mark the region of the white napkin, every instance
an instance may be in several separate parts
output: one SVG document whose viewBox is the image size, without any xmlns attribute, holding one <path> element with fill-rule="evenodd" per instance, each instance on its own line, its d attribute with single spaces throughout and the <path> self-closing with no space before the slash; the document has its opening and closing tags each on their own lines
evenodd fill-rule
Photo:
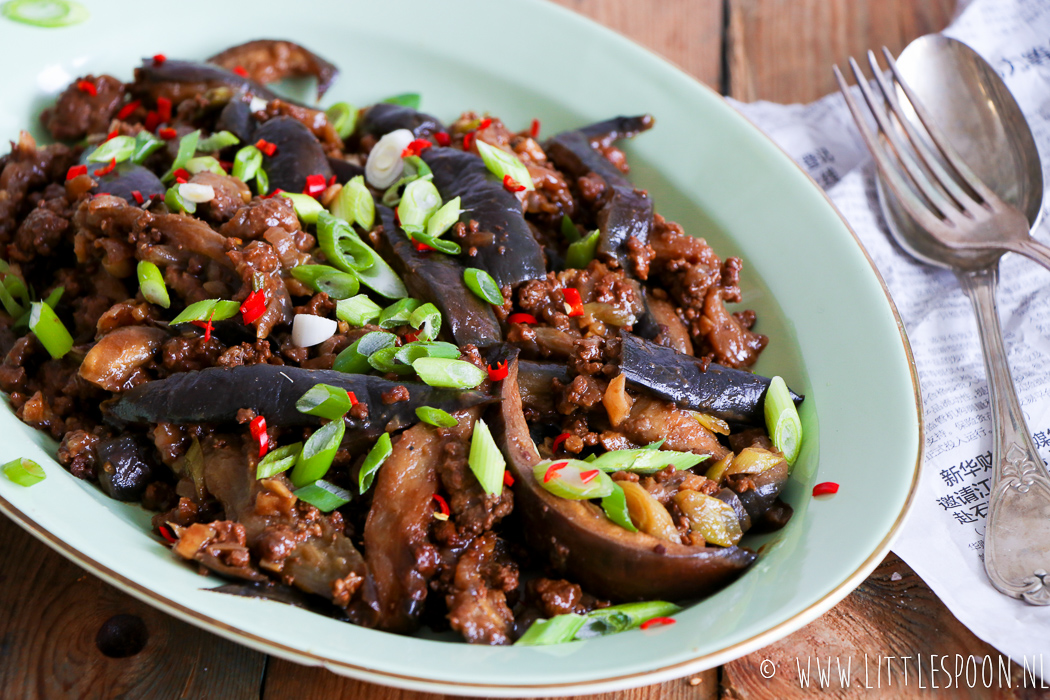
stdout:
<svg viewBox="0 0 1050 700">
<path fill-rule="evenodd" d="M 987 581 L 982 562 L 983 533 L 988 500 L 992 440 L 987 387 L 973 313 L 952 272 L 915 264 L 891 244 L 878 208 L 874 187 L 874 167 L 840 95 L 834 94 L 807 106 L 732 102 L 736 108 L 768 134 L 823 187 L 860 238 L 884 278 L 906 326 L 920 376 L 926 425 L 926 458 L 913 509 L 894 548 L 969 629 L 1007 655 L 1031 669 L 1044 653 L 1050 661 L 1050 607 L 1035 607 L 1001 595 Z M 1042 157 L 1044 183 L 1050 183 L 1050 3 L 1045 0 L 971 0 L 944 33 L 970 45 L 1000 73 L 1029 121 Z M 1050 271 L 1012 253 L 1002 259 L 998 299 L 1010 365 L 1035 442 L 1044 460 L 1050 458 Z M 1044 216 L 1034 235 L 1050 243 L 1050 217 Z"/>
</svg>

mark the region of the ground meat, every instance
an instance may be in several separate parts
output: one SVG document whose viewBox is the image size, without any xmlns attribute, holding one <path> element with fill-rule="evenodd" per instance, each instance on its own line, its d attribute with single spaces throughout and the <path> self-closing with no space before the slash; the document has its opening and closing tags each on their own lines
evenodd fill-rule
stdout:
<svg viewBox="0 0 1050 700">
<path fill-rule="evenodd" d="M 328 120 L 325 112 L 290 103 L 280 99 L 276 99 L 269 102 L 261 116 L 265 119 L 281 116 L 288 116 L 300 122 L 305 126 L 317 137 L 328 156 L 335 157 L 341 156 L 343 145 L 342 140 Z"/>
<path fill-rule="evenodd" d="M 462 421 L 455 427 L 439 430 L 442 440 L 443 459 L 438 463 L 438 473 L 444 492 L 448 494 L 448 502 L 455 531 L 448 533 L 462 543 L 490 529 L 513 510 L 513 494 L 510 488 L 505 486 L 499 495 L 493 496 L 485 493 L 467 463 L 474 420 L 478 411 L 469 412 L 470 419 Z"/>
<path fill-rule="evenodd" d="M 223 353 L 223 344 L 214 336 L 206 341 L 202 335 L 176 337 L 164 342 L 161 348 L 161 363 L 164 369 L 170 374 L 203 369 L 217 365 L 219 358 Z"/>
<path fill-rule="evenodd" d="M 246 241 L 261 238 L 271 227 L 279 227 L 292 234 L 302 229 L 290 199 L 282 197 L 265 198 L 257 198 L 238 210 L 219 230 L 222 235 Z"/>
<path fill-rule="evenodd" d="M 212 186 L 216 197 L 210 201 L 198 206 L 196 214 L 213 223 L 220 224 L 229 220 L 243 207 L 250 202 L 252 197 L 251 192 L 245 184 L 240 180 L 231 176 L 226 176 L 208 171 L 203 171 L 191 177 L 190 182 L 196 184 Z"/>
<path fill-rule="evenodd" d="M 227 349 L 217 358 L 215 365 L 223 367 L 232 367 L 246 365 L 263 364 L 268 362 L 273 357 L 270 342 L 263 340 L 258 340 L 254 343 L 245 342 Z"/>
<path fill-rule="evenodd" d="M 325 293 L 321 292 L 313 295 L 307 303 L 294 309 L 294 314 L 307 314 L 324 317 L 331 317 L 336 309 L 336 301 L 332 299 Z"/>
<path fill-rule="evenodd" d="M 518 587 L 518 569 L 506 554 L 495 533 L 487 533 L 473 540 L 456 565 L 452 590 L 446 596 L 446 603 L 449 610 L 448 617 L 451 627 L 462 634 L 468 642 L 488 644 L 510 644 L 514 618 L 507 604 L 506 593 Z"/>
<path fill-rule="evenodd" d="M 292 320 L 292 307 L 290 295 L 281 276 L 282 268 L 280 261 L 273 247 L 264 241 L 255 240 L 242 249 L 228 251 L 229 258 L 235 265 L 243 284 L 239 297 L 244 299 L 253 290 L 263 289 L 266 293 L 267 305 L 266 309 L 260 317 L 252 322 L 256 329 L 257 339 L 267 338 L 275 327 L 282 324 L 290 324 Z"/>
<path fill-rule="evenodd" d="M 66 170 L 74 163 L 76 153 L 60 143 L 38 149 L 36 142 L 28 132 L 22 131 L 8 156 L 1 160 L 0 177 L 0 247 L 10 243 L 10 236 L 19 226 L 18 216 L 30 191 L 44 186 L 50 182 L 64 178 Z"/>
<path fill-rule="evenodd" d="M 397 385 L 388 391 L 381 394 L 381 400 L 384 405 L 388 405 L 409 400 L 410 396 L 408 389 L 402 385 Z"/>
<path fill-rule="evenodd" d="M 76 477 L 88 480 L 95 480 L 97 473 L 95 446 L 99 440 L 97 436 L 83 430 L 74 430 L 66 433 L 63 438 L 58 450 L 58 461 Z"/>
<path fill-rule="evenodd" d="M 10 261 L 28 262 L 39 256 L 51 256 L 70 227 L 70 221 L 47 208 L 41 206 L 32 210 L 19 227 L 15 235 L 14 242 L 8 246 L 7 253 Z"/>
<path fill-rule="evenodd" d="M 610 604 L 604 601 L 600 601 L 582 591 L 580 586 L 563 579 L 538 578 L 531 581 L 526 585 L 527 592 L 526 597 L 529 602 L 539 608 L 541 617 L 548 619 L 557 615 L 566 614 L 584 614 L 598 608 L 606 607 Z"/>
<path fill-rule="evenodd" d="M 558 398 L 556 408 L 558 412 L 564 415 L 568 415 L 581 408 L 588 410 L 601 401 L 605 390 L 603 384 L 592 377 L 578 374 L 569 385 L 563 385 L 555 379 L 555 385 Z"/>
<path fill-rule="evenodd" d="M 713 288 L 709 292 L 704 305 L 704 314 L 697 322 L 698 333 L 704 340 L 703 350 L 714 354 L 715 361 L 726 366 L 738 368 L 750 367 L 756 360 L 768 342 L 768 337 L 750 331 L 725 309 L 719 288 Z"/>
<path fill-rule="evenodd" d="M 621 433 L 634 443 L 644 445 L 664 439 L 663 447 L 670 450 L 691 452 L 710 455 L 712 462 L 725 456 L 729 452 L 718 440 L 716 436 L 704 427 L 687 411 L 677 408 L 673 404 L 640 395 L 636 400 L 629 416 L 618 428 Z"/>
<path fill-rule="evenodd" d="M 641 479 L 640 484 L 665 507 L 671 505 L 673 496 L 681 490 L 693 490 L 713 496 L 720 489 L 717 483 L 705 477 L 686 470 L 679 471 L 669 466 L 651 476 L 647 476 Z"/>
<path fill-rule="evenodd" d="M 59 96 L 55 105 L 42 113 L 41 120 L 54 139 L 70 141 L 81 139 L 90 134 L 107 133 L 111 120 L 123 104 L 125 92 L 123 82 L 109 75 L 94 76 L 88 75 L 81 79 L 73 82 Z M 84 90 L 79 87 L 84 82 L 92 84 L 95 94 L 91 94 L 91 90 Z"/>
</svg>

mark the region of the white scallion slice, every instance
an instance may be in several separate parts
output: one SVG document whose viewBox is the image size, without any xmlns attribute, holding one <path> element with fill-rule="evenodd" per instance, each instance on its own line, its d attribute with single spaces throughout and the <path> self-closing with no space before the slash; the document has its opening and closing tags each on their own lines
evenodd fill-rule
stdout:
<svg viewBox="0 0 1050 700">
<path fill-rule="evenodd" d="M 397 181 L 405 167 L 401 156 L 404 150 L 415 138 L 412 132 L 407 129 L 397 129 L 383 136 L 375 145 L 370 152 L 365 167 L 365 177 L 369 184 L 378 189 L 385 189 Z"/>
<path fill-rule="evenodd" d="M 293 319 L 292 330 L 292 341 L 294 345 L 305 348 L 317 345 L 332 337 L 337 329 L 337 322 L 331 319 L 309 314 L 296 314 Z"/>
<path fill-rule="evenodd" d="M 337 318 L 358 327 L 373 323 L 378 320 L 382 312 L 382 308 L 363 293 L 346 299 L 338 300 L 336 308 L 336 314 Z"/>
<path fill-rule="evenodd" d="M 802 442 L 802 425 L 798 413 L 787 386 L 782 377 L 776 376 L 771 380 L 764 402 L 764 414 L 768 433 L 774 445 L 784 456 L 789 466 L 793 465 L 799 454 Z"/>
<path fill-rule="evenodd" d="M 422 233 L 426 230 L 427 221 L 441 206 L 441 198 L 436 187 L 431 181 L 424 179 L 417 179 L 407 185 L 397 209 L 398 217 L 401 228 L 409 234 Z"/>
<path fill-rule="evenodd" d="M 200 156 L 189 159 L 185 166 L 186 170 L 192 174 L 195 174 L 206 171 L 224 176 L 227 174 L 217 159 L 211 156 Z"/>
<path fill-rule="evenodd" d="M 132 158 L 136 149 L 136 140 L 133 136 L 116 136 L 100 144 L 86 159 L 90 162 L 97 162 L 107 163 L 114 159 L 118 164 Z"/>
<path fill-rule="evenodd" d="M 523 186 L 528 190 L 534 190 L 535 187 L 527 168 L 517 156 L 479 140 L 474 140 L 479 152 L 488 170 L 501 180 L 509 175 L 514 181 Z"/>
<path fill-rule="evenodd" d="M 506 462 L 494 440 L 486 423 L 482 419 L 478 419 L 474 425 L 468 461 L 468 465 L 478 480 L 485 492 L 491 495 L 498 495 L 502 492 Z"/>
<path fill-rule="evenodd" d="M 345 184 L 331 206 L 331 214 L 351 224 L 356 223 L 367 231 L 373 227 L 375 219 L 375 205 L 373 197 L 365 185 L 363 176 L 358 175 Z"/>
<path fill-rule="evenodd" d="M 170 307 L 170 297 L 161 273 L 156 264 L 143 260 L 137 264 L 137 276 L 140 290 L 147 301 L 166 309 Z"/>
</svg>

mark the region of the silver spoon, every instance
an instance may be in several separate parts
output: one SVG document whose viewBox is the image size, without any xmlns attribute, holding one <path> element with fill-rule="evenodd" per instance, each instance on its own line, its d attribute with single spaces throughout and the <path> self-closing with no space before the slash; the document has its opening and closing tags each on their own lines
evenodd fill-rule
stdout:
<svg viewBox="0 0 1050 700">
<path fill-rule="evenodd" d="M 999 591 L 1037 605 L 1050 605 L 1050 480 L 1026 425 L 1007 362 L 995 295 L 998 279 L 998 262 L 1005 249 L 963 249 L 940 242 L 916 224 L 881 181 L 877 183 L 880 204 L 893 237 L 904 250 L 921 262 L 954 270 L 975 311 L 989 386 L 993 428 L 993 483 L 986 524 L 984 564 L 990 580 Z M 897 60 L 897 66 L 915 94 L 972 171 L 1001 198 L 1021 210 L 1033 228 L 1040 215 L 1043 189 L 1041 168 L 1033 136 L 1014 99 L 991 66 L 966 45 L 946 37 L 931 34 L 910 44 Z M 918 125 L 913 113 L 909 121 Z"/>
</svg>

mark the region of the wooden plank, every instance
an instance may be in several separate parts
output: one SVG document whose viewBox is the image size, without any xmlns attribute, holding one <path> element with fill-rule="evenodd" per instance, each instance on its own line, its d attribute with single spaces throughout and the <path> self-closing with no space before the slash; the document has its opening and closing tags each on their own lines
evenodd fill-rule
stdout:
<svg viewBox="0 0 1050 700">
<path fill-rule="evenodd" d="M 450 700 L 459 696 L 415 692 L 380 686 L 338 676 L 321 668 L 305 667 L 283 660 L 271 658 L 267 671 L 262 700 L 282 700 L 293 697 L 297 700 L 333 700 L 341 698 L 359 700 Z M 662 684 L 620 692 L 565 698 L 560 700 L 715 700 L 718 691 L 717 668 L 690 677 Z"/>
<path fill-rule="evenodd" d="M 722 40 L 723 0 L 660 0 L 656 2 L 639 2 L 635 0 L 553 0 L 558 4 L 584 15 L 618 32 L 667 59 L 701 81 L 719 90 L 722 68 Z"/>
<path fill-rule="evenodd" d="M 784 103 L 812 101 L 837 89 L 830 69 L 833 64 L 844 66 L 849 56 L 860 57 L 869 49 L 878 49 L 884 45 L 896 54 L 915 37 L 944 29 L 952 16 L 957 0 L 727 0 L 729 11 L 727 42 L 729 95 L 742 101 L 767 100 Z"/>
<path fill-rule="evenodd" d="M 998 652 L 963 626 L 910 567 L 891 553 L 862 585 L 825 615 L 791 636 L 722 667 L 722 698 L 729 700 L 793 700 L 827 694 L 841 700 L 889 696 L 899 700 L 930 697 L 957 698 L 1046 698 L 1047 694 L 1032 687 L 1038 682 L 1029 678 L 1027 690 L 1023 686 L 1021 669 L 1013 663 L 1009 685 L 1004 676 L 1000 687 Z M 991 657 L 996 676 L 990 689 L 976 680 L 977 687 L 971 689 L 964 678 L 957 687 L 947 688 L 946 676 L 939 670 L 933 681 L 942 689 L 932 690 L 929 671 L 931 655 L 948 655 L 947 666 L 954 672 L 957 653 L 962 659 Z M 808 665 L 817 659 L 825 669 L 831 659 L 830 685 L 821 690 L 814 666 Z M 850 671 L 848 688 L 841 685 L 837 664 Z M 809 687 L 800 687 L 799 663 L 804 671 L 809 667 Z M 911 657 L 907 686 L 902 682 L 905 656 Z M 923 682 L 918 679 L 915 658 L 923 656 Z M 868 659 L 868 675 L 865 681 L 865 655 Z M 886 668 L 892 673 L 892 681 L 887 681 Z M 879 662 L 884 674 L 877 676 Z"/>
<path fill-rule="evenodd" d="M 258 698 L 267 657 L 177 620 L 122 593 L 59 556 L 0 515 L 0 689 L 4 699 L 49 700 L 56 698 L 222 698 L 226 700 Z"/>
</svg>

